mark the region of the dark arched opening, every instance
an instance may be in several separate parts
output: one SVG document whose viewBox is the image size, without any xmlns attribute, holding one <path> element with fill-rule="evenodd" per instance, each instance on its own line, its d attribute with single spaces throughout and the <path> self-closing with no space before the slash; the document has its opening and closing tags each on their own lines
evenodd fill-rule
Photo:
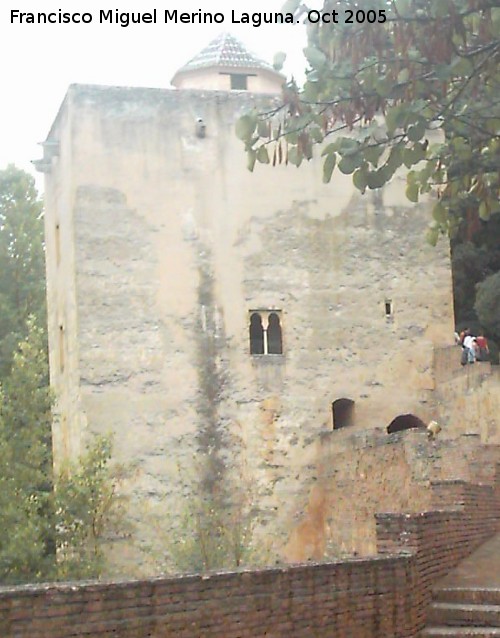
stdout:
<svg viewBox="0 0 500 638">
<path fill-rule="evenodd" d="M 251 315 L 250 322 L 249 334 L 250 338 L 250 354 L 264 354 L 264 332 L 262 324 L 262 319 L 259 313 L 254 313 Z"/>
<path fill-rule="evenodd" d="M 268 354 L 282 354 L 283 350 L 282 345 L 282 334 L 279 316 L 275 313 L 270 313 L 268 321 L 267 335 L 268 347 Z"/>
<path fill-rule="evenodd" d="M 392 433 L 409 429 L 426 429 L 426 424 L 419 418 L 414 415 L 410 414 L 404 414 L 396 417 L 387 427 L 387 433 L 391 434 Z"/>
<path fill-rule="evenodd" d="M 354 407 L 355 403 L 353 400 L 346 398 L 340 398 L 333 402 L 332 405 L 333 429 L 339 429 L 353 425 L 354 421 Z"/>
</svg>

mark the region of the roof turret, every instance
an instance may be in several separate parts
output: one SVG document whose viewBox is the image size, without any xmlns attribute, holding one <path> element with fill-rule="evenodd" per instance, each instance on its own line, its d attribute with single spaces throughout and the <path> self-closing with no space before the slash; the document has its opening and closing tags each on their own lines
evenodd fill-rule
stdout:
<svg viewBox="0 0 500 638">
<path fill-rule="evenodd" d="M 261 72 L 268 76 L 270 75 L 282 84 L 285 78 L 266 62 L 247 50 L 244 44 L 230 33 L 221 33 L 199 53 L 177 71 L 172 80 L 172 84 L 179 87 L 182 83 L 181 79 L 188 75 L 210 70 L 216 71 L 222 69 L 230 74 L 233 69 L 235 73 L 248 71 L 254 75 Z"/>
</svg>

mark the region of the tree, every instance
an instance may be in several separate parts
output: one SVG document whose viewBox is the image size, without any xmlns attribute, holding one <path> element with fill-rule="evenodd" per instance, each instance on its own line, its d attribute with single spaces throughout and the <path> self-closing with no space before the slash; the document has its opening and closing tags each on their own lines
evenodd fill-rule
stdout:
<svg viewBox="0 0 500 638">
<path fill-rule="evenodd" d="M 490 248 L 482 237 L 476 236 L 473 242 L 468 241 L 454 242 L 452 246 L 452 265 L 454 306 L 457 326 L 462 327 L 466 325 L 474 330 L 472 323 L 479 321 L 474 309 L 476 298 L 476 286 L 490 276 L 500 270 L 500 241 L 497 249 Z M 494 227 L 493 219 L 490 226 Z"/>
<path fill-rule="evenodd" d="M 4 582 L 18 582 L 28 580 L 37 580 L 43 575 L 51 572 L 55 556 L 55 544 L 52 502 L 51 415 L 51 398 L 48 386 L 44 333 L 31 320 L 28 324 L 28 335 L 13 356 L 11 373 L 0 386 L 0 518 L 2 530 L 0 541 L 0 579 Z"/>
<path fill-rule="evenodd" d="M 49 386 L 45 299 L 45 277 L 42 209 L 32 177 L 10 165 L 5 171 L 0 171 L 0 523 L 2 531 L 0 538 L 0 583 L 30 582 L 49 579 L 97 577 L 102 569 L 103 557 L 100 548 L 100 540 L 109 525 L 116 525 L 113 515 L 116 511 L 115 489 L 118 478 L 110 467 L 110 442 L 105 438 L 96 438 L 84 456 L 57 476 L 53 474 L 51 429 L 53 399 Z"/>
<path fill-rule="evenodd" d="M 79 461 L 68 467 L 58 476 L 53 475 L 51 447 L 52 397 L 48 383 L 48 368 L 46 350 L 46 334 L 30 319 L 27 324 L 28 334 L 13 353 L 10 373 L 0 385 L 0 524 L 2 531 L 0 538 L 0 583 L 16 583 L 55 579 L 98 577 L 103 566 L 103 558 L 99 544 L 108 526 L 116 523 L 113 519 L 117 504 L 115 493 L 117 478 L 109 466 L 110 442 L 104 438 L 97 438 Z"/>
<path fill-rule="evenodd" d="M 497 343 L 500 342 L 500 272 L 489 276 L 481 283 L 477 287 L 477 291 L 475 308 L 480 321 L 488 333 Z"/>
<path fill-rule="evenodd" d="M 110 529 L 114 532 L 122 528 L 122 513 L 117 495 L 117 486 L 122 476 L 123 468 L 111 467 L 109 463 L 112 449 L 110 437 L 97 437 L 85 453 L 77 462 L 66 465 L 56 480 L 56 488 L 54 496 L 55 523 L 58 558 L 56 565 L 56 578 L 64 579 L 98 578 L 103 571 L 105 560 L 102 544 L 103 538 Z"/>
<path fill-rule="evenodd" d="M 11 165 L 0 173 L 0 379 L 9 371 L 17 344 L 29 333 L 28 321 L 30 316 L 35 316 L 40 326 L 46 326 L 45 293 L 45 267 L 43 235 L 42 205 L 35 188 L 33 177 Z"/>
<path fill-rule="evenodd" d="M 353 176 L 353 183 L 361 192 L 382 187 L 401 166 L 408 170 L 406 195 L 415 203 L 421 194 L 434 190 L 437 196 L 427 239 L 435 244 L 440 231 L 454 235 L 464 223 L 471 235 L 479 226 L 479 219 L 486 220 L 500 211 L 500 69 L 500 9 L 496 0 L 373 0 L 368 4 L 351 0 L 324 0 L 322 12 L 310 12 L 296 0 L 288 0 L 284 8 L 297 16 L 308 14 L 308 46 L 304 51 L 308 65 L 305 86 L 301 89 L 292 81 L 285 87 L 283 103 L 266 113 L 249 112 L 237 122 L 236 133 L 244 141 L 251 171 L 256 162 L 300 164 L 312 158 L 314 145 L 322 144 L 323 180 L 329 182 L 335 169 Z M 330 22 L 316 21 L 319 14 L 329 16 Z M 338 24 L 331 24 L 335 14 Z M 278 64 L 284 55 L 277 55 Z"/>
</svg>

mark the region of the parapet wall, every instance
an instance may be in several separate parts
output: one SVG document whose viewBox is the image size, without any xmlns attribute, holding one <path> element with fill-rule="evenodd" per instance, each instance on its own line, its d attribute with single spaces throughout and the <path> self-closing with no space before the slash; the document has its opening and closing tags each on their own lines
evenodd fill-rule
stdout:
<svg viewBox="0 0 500 638">
<path fill-rule="evenodd" d="M 483 443 L 500 443 L 500 429 L 499 425 L 500 405 L 500 368 L 487 362 L 478 362 L 472 365 L 460 366 L 461 348 L 456 346 L 435 348 L 434 357 L 435 398 L 439 420 L 455 435 L 474 432 L 479 434 Z"/>
<path fill-rule="evenodd" d="M 415 638 L 423 627 L 433 584 L 479 544 L 500 529 L 500 473 L 498 468 L 493 485 L 476 485 L 462 481 L 442 481 L 432 485 L 433 500 L 441 509 L 417 514 L 378 514 L 377 521 L 378 556 L 367 559 L 352 559 L 340 562 L 294 566 L 283 568 L 127 582 L 28 586 L 0 590 L 0 634 L 6 638 L 65 638 L 80 636 L 134 638 L 255 638 L 266 637 L 280 638 L 320 636 L 324 638 Z"/>
<path fill-rule="evenodd" d="M 431 481 L 458 479 L 471 482 L 491 482 L 494 475 L 496 460 L 500 458 L 500 447 L 481 445 L 479 433 L 455 436 L 451 426 L 443 426 L 443 430 L 435 440 L 429 439 L 426 430 L 408 430 L 388 435 L 385 429 L 377 428 L 361 431 L 354 427 L 322 434 L 315 443 L 310 459 L 310 475 L 306 475 L 307 465 L 301 470 L 301 479 L 304 489 L 290 502 L 289 537 L 284 553 L 287 562 L 296 562 L 338 559 L 354 553 L 360 556 L 374 555 L 377 550 L 375 516 L 377 512 L 418 513 L 432 508 Z"/>
<path fill-rule="evenodd" d="M 412 635 L 406 625 L 406 609 L 411 606 L 411 591 L 412 557 L 388 557 L 333 564 L 295 567 L 262 571 L 219 574 L 126 583 L 32 587 L 4 592 L 0 598 L 3 620 L 0 625 L 3 637 L 30 638 L 67 638 L 71 636 L 117 636 L 121 638 L 172 637 L 236 638 L 267 636 L 279 637 L 320 635 L 325 636 L 355 636 L 359 638 L 406 637 Z"/>
</svg>

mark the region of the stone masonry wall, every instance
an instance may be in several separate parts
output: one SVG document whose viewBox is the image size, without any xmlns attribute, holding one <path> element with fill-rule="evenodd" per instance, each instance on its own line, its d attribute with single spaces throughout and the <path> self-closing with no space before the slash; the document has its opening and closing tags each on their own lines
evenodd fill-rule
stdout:
<svg viewBox="0 0 500 638">
<path fill-rule="evenodd" d="M 492 366 L 487 362 L 477 362 L 472 365 L 460 366 L 461 347 L 451 346 L 446 348 L 439 348 L 435 350 L 436 406 L 442 423 L 456 434 L 471 433 L 479 434 L 483 443 L 500 443 L 500 366 Z"/>
<path fill-rule="evenodd" d="M 424 430 L 409 430 L 388 435 L 385 429 L 377 428 L 365 431 L 348 428 L 321 434 L 309 459 L 311 464 L 308 476 L 303 471 L 304 493 L 290 507 L 290 532 L 284 556 L 292 561 L 328 559 L 352 554 L 373 555 L 376 551 L 376 533 L 374 516 L 378 511 L 393 512 L 419 512 L 430 508 L 432 500 L 431 482 L 446 479 L 473 481 L 491 481 L 499 451 L 499 447 L 479 445 L 480 433 L 458 436 L 446 426 L 435 440 L 430 440 Z"/>
<path fill-rule="evenodd" d="M 284 552 L 291 524 L 314 482 L 314 441 L 332 428 L 332 402 L 343 396 L 356 402 L 355 420 L 357 428 L 383 427 L 398 414 L 412 412 L 424 420 L 434 417 L 433 347 L 452 339 L 449 253 L 444 241 L 436 249 L 424 244 L 428 215 L 426 203 L 416 206 L 405 200 L 403 179 L 397 178 L 380 192 L 362 195 L 354 190 L 350 176 L 338 175 L 330 186 L 322 184 L 320 158 L 300 168 L 257 166 L 254 175 L 247 171 L 243 148 L 234 131 L 235 119 L 250 108 L 264 109 L 272 98 L 248 94 L 85 86 L 72 86 L 51 132 L 51 142 L 61 141 L 61 151 L 46 179 L 47 200 L 54 207 L 47 214 L 48 276 L 50 280 L 49 315 L 68 314 L 63 335 L 56 319 L 50 322 L 51 364 L 60 417 L 54 424 L 55 458 L 75 457 L 95 433 L 114 434 L 114 458 L 131 469 L 121 489 L 128 500 L 128 525 L 134 531 L 109 544 L 110 574 L 137 577 L 154 574 L 165 551 L 159 537 L 175 537 L 195 486 L 203 486 L 202 500 L 221 493 L 229 501 L 244 469 L 253 490 L 257 543 L 271 537 L 275 556 Z M 255 309 L 282 311 L 283 355 L 251 355 L 249 351 L 249 316 Z M 63 260 L 54 259 L 55 220 L 62 214 Z M 206 125 L 206 138 L 196 137 L 196 119 L 201 117 Z M 385 304 L 390 299 L 394 313 L 386 317 Z M 69 365 L 56 369 L 62 352 Z"/>
</svg>

